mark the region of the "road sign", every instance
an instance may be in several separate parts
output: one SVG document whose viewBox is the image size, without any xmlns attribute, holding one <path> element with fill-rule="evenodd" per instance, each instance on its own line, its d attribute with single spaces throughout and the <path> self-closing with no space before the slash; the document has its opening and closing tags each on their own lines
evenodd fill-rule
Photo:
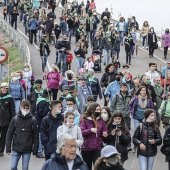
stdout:
<svg viewBox="0 0 170 170">
<path fill-rule="evenodd" d="M 0 46 L 0 64 L 4 62 L 8 59 L 8 52 L 4 47 Z"/>
<path fill-rule="evenodd" d="M 8 69 L 4 64 L 0 64 L 0 80 L 3 80 L 1 81 L 5 80 L 8 75 Z"/>
</svg>

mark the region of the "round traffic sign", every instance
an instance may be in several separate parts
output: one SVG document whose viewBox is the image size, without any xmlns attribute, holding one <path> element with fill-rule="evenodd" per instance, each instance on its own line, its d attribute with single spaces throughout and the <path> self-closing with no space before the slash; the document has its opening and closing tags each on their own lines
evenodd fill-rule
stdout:
<svg viewBox="0 0 170 170">
<path fill-rule="evenodd" d="M 4 47 L 0 46 L 0 64 L 4 62 L 8 59 L 8 52 Z"/>
</svg>

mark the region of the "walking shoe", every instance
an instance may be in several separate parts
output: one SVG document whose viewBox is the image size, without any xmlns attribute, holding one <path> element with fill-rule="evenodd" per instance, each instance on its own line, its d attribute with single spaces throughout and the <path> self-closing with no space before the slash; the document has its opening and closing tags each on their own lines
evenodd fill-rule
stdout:
<svg viewBox="0 0 170 170">
<path fill-rule="evenodd" d="M 166 56 L 163 57 L 166 59 Z"/>
<path fill-rule="evenodd" d="M 142 48 L 144 49 L 144 45 Z"/>
<path fill-rule="evenodd" d="M 3 156 L 5 154 L 2 152 L 0 152 L 0 156 Z"/>
<path fill-rule="evenodd" d="M 148 47 L 145 48 L 148 50 Z"/>
<path fill-rule="evenodd" d="M 37 154 L 36 157 L 39 158 L 45 158 L 45 155 L 43 154 Z"/>
</svg>

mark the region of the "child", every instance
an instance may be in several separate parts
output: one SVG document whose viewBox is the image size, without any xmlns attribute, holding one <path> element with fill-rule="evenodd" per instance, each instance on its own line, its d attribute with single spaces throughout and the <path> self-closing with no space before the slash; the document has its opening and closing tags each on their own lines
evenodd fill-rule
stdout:
<svg viewBox="0 0 170 170">
<path fill-rule="evenodd" d="M 8 21 L 7 20 L 7 6 L 5 6 L 3 10 L 4 20 Z"/>
<path fill-rule="evenodd" d="M 124 63 L 123 68 L 122 75 L 123 73 L 123 76 L 125 71 L 129 70 L 129 65 L 125 64 Z M 131 81 L 133 78 L 131 73 L 130 76 Z"/>
<path fill-rule="evenodd" d="M 119 60 L 118 60 L 116 55 L 113 55 L 112 59 L 112 63 L 113 63 L 115 68 L 115 72 L 118 73 L 118 69 L 119 70 L 121 66 Z"/>
<path fill-rule="evenodd" d="M 105 138 L 104 142 L 108 145 L 112 145 L 112 146 L 116 147 L 116 148 L 121 155 L 121 160 L 123 164 L 128 158 L 128 146 L 131 142 L 131 137 L 128 128 L 126 127 L 123 115 L 121 111 L 115 111 L 113 116 L 111 118 L 109 123 L 108 121 L 108 127 L 109 135 Z"/>
<path fill-rule="evenodd" d="M 88 72 L 88 70 L 93 68 L 94 67 L 94 63 L 92 62 L 92 58 L 90 57 L 88 57 L 86 62 L 84 64 L 84 71 Z"/>
<path fill-rule="evenodd" d="M 62 105 L 63 107 L 66 106 L 66 98 L 69 92 L 69 86 L 68 85 L 64 85 L 62 86 L 62 90 L 63 94 L 60 96 L 59 100 L 62 101 Z M 65 107 L 64 110 L 66 109 Z"/>
<path fill-rule="evenodd" d="M 75 137 L 77 145 L 77 149 L 76 152 L 80 157 L 81 155 L 80 149 L 83 143 L 83 139 L 81 130 L 78 126 L 74 124 L 74 113 L 72 112 L 66 112 L 65 116 L 65 120 L 63 125 L 59 126 L 57 130 L 57 139 L 58 139 L 63 135 L 67 133 L 73 136 L 74 137 Z"/>
<path fill-rule="evenodd" d="M 83 106 L 83 113 L 86 112 L 86 111 L 90 104 L 94 103 L 94 99 L 93 96 L 89 96 L 87 99 L 87 104 Z"/>
</svg>

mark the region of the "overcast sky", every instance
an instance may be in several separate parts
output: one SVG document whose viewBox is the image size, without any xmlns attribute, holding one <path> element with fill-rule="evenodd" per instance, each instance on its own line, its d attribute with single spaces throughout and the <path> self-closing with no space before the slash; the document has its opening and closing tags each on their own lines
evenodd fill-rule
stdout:
<svg viewBox="0 0 170 170">
<path fill-rule="evenodd" d="M 161 31 L 161 26 L 163 29 L 170 28 L 170 0 L 124 0 L 95 0 L 98 11 L 99 12 L 100 12 L 104 11 L 105 7 L 111 8 L 111 4 L 112 4 L 113 12 L 113 17 L 114 19 L 118 19 L 118 15 L 121 11 L 121 16 L 124 16 L 126 20 L 130 15 L 132 16 L 136 16 L 136 18 L 139 24 L 140 29 L 141 28 L 144 20 L 145 20 L 149 21 L 149 25 L 154 27 L 155 29 L 155 31 Z"/>
</svg>

